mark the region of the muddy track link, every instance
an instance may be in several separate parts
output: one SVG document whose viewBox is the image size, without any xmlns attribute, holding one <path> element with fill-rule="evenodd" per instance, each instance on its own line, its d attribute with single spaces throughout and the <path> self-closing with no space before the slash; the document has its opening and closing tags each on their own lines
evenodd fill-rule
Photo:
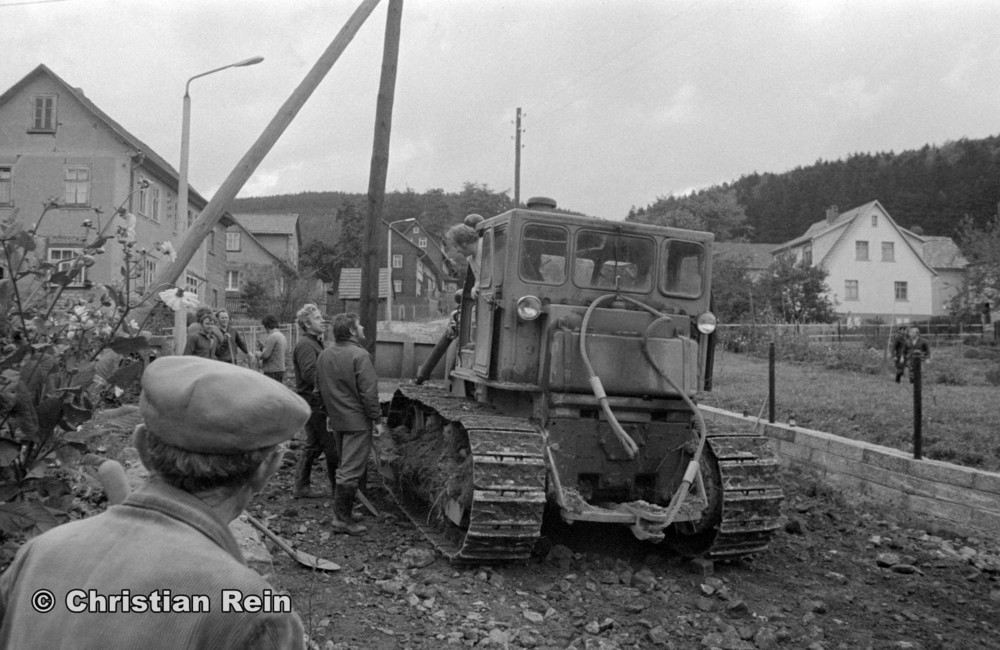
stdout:
<svg viewBox="0 0 1000 650">
<path fill-rule="evenodd" d="M 445 556 L 455 563 L 499 563 L 528 559 L 540 533 L 545 503 L 546 468 L 544 459 L 542 435 L 534 425 L 521 419 L 497 415 L 490 407 L 452 396 L 439 387 L 407 385 L 398 388 L 390 404 L 388 421 L 390 430 L 410 420 L 414 428 L 420 428 L 421 422 L 413 423 L 412 419 L 439 418 L 442 426 L 461 427 L 468 436 L 472 465 L 472 504 L 460 527 L 449 522 L 439 523 L 442 518 L 432 516 L 432 505 L 418 498 L 396 478 L 391 467 L 386 468 L 379 454 L 379 465 L 387 487 L 406 515 Z"/>
<path fill-rule="evenodd" d="M 783 494 L 778 479 L 778 464 L 768 446 L 766 436 L 724 432 L 709 433 L 708 443 L 718 462 L 723 492 L 722 519 L 717 535 L 705 556 L 712 559 L 729 559 L 765 550 L 774 531 L 780 527 L 780 510 Z"/>
</svg>

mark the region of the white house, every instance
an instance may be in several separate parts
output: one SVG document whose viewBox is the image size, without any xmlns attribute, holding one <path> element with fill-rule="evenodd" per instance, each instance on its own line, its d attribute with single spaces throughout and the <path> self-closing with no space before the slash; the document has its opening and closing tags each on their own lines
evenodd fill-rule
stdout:
<svg viewBox="0 0 1000 650">
<path fill-rule="evenodd" d="M 774 256 L 792 256 L 795 260 L 817 265 L 828 271 L 827 282 L 836 311 L 847 324 L 858 324 L 864 320 L 878 318 L 886 322 L 901 323 L 922 320 L 947 313 L 946 302 L 961 286 L 966 263 L 952 240 L 946 237 L 923 237 L 898 226 L 883 206 L 876 200 L 840 214 L 835 206 L 827 210 L 826 219 L 812 224 L 805 234 L 780 245 L 771 251 Z"/>
</svg>

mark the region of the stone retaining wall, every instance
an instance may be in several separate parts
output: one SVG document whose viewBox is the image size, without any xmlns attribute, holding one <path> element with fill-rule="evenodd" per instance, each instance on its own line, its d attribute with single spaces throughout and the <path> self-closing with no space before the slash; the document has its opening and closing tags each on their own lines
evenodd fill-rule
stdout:
<svg viewBox="0 0 1000 650">
<path fill-rule="evenodd" d="M 781 462 L 812 469 L 818 472 L 826 484 L 880 504 L 905 510 L 915 515 L 943 522 L 963 532 L 1000 534 L 1000 474 L 927 459 L 916 460 L 909 454 L 895 449 L 849 439 L 823 432 L 760 420 L 759 425 L 770 439 Z M 701 406 L 706 422 L 745 423 L 750 430 L 758 423 L 758 419 L 707 406 Z"/>
</svg>

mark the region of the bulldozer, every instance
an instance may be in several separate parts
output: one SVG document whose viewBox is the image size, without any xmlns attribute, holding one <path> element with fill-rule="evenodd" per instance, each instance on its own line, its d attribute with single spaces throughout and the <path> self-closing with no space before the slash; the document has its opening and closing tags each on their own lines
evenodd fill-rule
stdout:
<svg viewBox="0 0 1000 650">
<path fill-rule="evenodd" d="M 444 382 L 401 382 L 387 408 L 388 432 L 375 438 L 376 457 L 384 482 L 408 517 L 445 556 L 457 563 L 498 563 L 528 559 L 540 535 L 544 516 L 559 516 L 565 523 L 588 522 L 629 527 L 636 538 L 689 558 L 730 559 L 762 551 L 779 525 L 782 491 L 776 480 L 777 465 L 764 437 L 751 431 L 709 429 L 695 400 L 711 387 L 716 320 L 711 310 L 712 233 L 557 213 L 554 200 L 533 198 L 527 204 L 478 223 L 478 274 L 469 274 L 460 295 L 454 337 L 445 339 L 426 360 L 422 374 L 446 358 Z"/>
</svg>

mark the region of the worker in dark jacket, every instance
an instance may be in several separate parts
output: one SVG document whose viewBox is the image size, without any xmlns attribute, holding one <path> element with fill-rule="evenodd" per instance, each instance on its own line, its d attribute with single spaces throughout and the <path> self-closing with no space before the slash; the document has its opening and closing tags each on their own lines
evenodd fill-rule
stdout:
<svg viewBox="0 0 1000 650">
<path fill-rule="evenodd" d="M 368 528 L 352 521 L 352 510 L 359 484 L 366 469 L 371 448 L 373 425 L 380 434 L 384 432 L 378 393 L 378 381 L 370 355 L 361 344 L 364 339 L 364 329 L 355 313 L 335 315 L 332 325 L 334 344 L 323 351 L 317 361 L 316 380 L 340 454 L 340 463 L 336 472 L 332 528 L 337 532 L 355 535 L 364 533 Z"/>
<path fill-rule="evenodd" d="M 325 322 L 319 309 L 314 303 L 307 303 L 298 311 L 296 318 L 301 335 L 293 351 L 293 365 L 296 385 L 294 390 L 309 403 L 312 413 L 305 426 L 305 445 L 300 449 L 293 497 L 298 498 L 316 498 L 324 495 L 310 491 L 310 479 L 313 462 L 321 455 L 325 455 L 326 467 L 332 491 L 335 486 L 335 479 L 339 458 L 336 442 L 332 433 L 328 430 L 326 413 L 322 399 L 316 390 L 316 376 L 317 360 L 324 347 Z"/>
</svg>

